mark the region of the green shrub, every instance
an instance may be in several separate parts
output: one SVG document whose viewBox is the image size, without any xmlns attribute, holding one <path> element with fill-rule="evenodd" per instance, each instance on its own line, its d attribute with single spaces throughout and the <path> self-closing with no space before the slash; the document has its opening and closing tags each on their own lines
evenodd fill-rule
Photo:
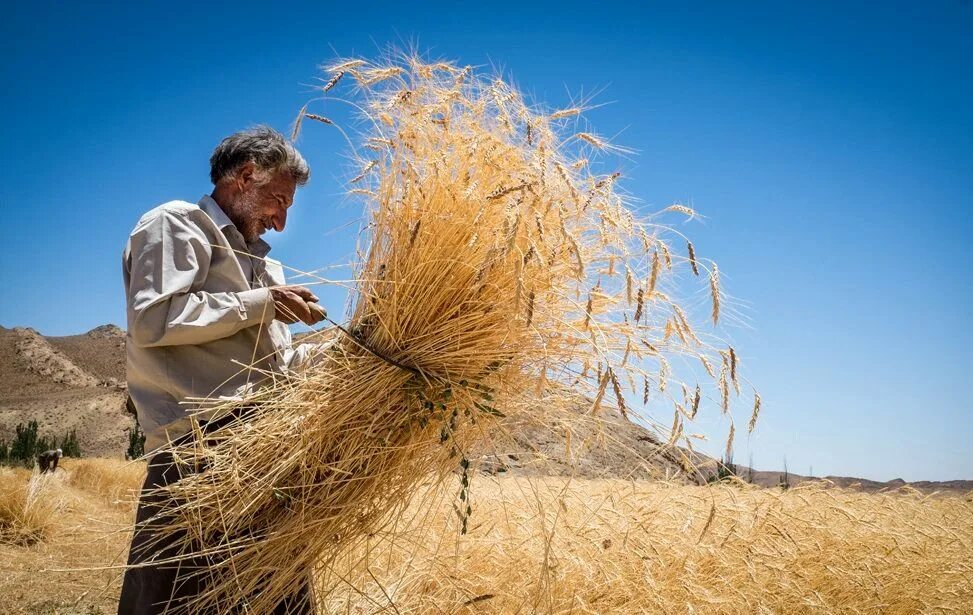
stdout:
<svg viewBox="0 0 973 615">
<path fill-rule="evenodd" d="M 75 429 L 72 429 L 70 432 L 66 433 L 61 442 L 60 447 L 64 456 L 80 458 L 82 455 Z"/>
<path fill-rule="evenodd" d="M 142 457 L 145 453 L 144 447 L 145 441 L 145 436 L 136 419 L 136 423 L 133 429 L 129 430 L 129 444 L 126 453 L 126 459 L 132 460 Z"/>
<path fill-rule="evenodd" d="M 15 436 L 10 448 L 8 456 L 8 462 L 12 464 L 19 463 L 27 467 L 32 467 L 34 460 L 35 452 L 38 442 L 37 432 L 39 424 L 35 421 L 29 421 L 26 426 L 22 424 L 18 424 L 15 429 Z"/>
<path fill-rule="evenodd" d="M 82 455 L 76 433 L 74 429 L 64 435 L 60 443 L 56 436 L 38 436 L 38 424 L 35 419 L 26 424 L 18 424 L 15 429 L 15 435 L 12 442 L 0 441 L 0 463 L 11 465 L 22 465 L 28 468 L 33 467 L 37 456 L 44 451 L 55 449 L 60 447 L 64 456 L 75 457 L 81 457 Z"/>
</svg>

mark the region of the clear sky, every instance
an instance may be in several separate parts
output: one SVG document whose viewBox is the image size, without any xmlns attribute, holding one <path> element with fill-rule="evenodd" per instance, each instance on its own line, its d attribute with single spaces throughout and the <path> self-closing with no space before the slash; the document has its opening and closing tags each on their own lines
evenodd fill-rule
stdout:
<svg viewBox="0 0 973 615">
<path fill-rule="evenodd" d="M 702 255 L 718 261 L 728 292 L 740 299 L 749 325 L 728 331 L 765 403 L 758 432 L 737 442 L 737 461 L 778 469 L 786 456 L 791 471 L 907 480 L 973 478 L 973 404 L 964 384 L 973 359 L 970 268 L 973 215 L 973 3 L 945 0 L 923 3 L 694 3 L 694 7 L 608 3 L 283 3 L 96 3 L 6 3 L 0 23 L 0 133 L 4 150 L 0 176 L 3 257 L 0 261 L 0 325 L 33 327 L 50 336 L 78 333 L 107 322 L 125 324 L 119 256 L 129 231 L 142 212 L 169 199 L 195 200 L 209 191 L 207 158 L 220 137 L 257 122 L 285 130 L 309 94 L 319 63 L 343 54 L 375 55 L 389 45 L 413 46 L 434 56 L 503 70 L 535 100 L 557 108 L 588 92 L 607 104 L 589 113 L 591 127 L 640 153 L 613 163 L 624 173 L 623 187 L 651 207 L 689 200 L 708 218 L 685 227 Z M 341 194 L 350 168 L 342 141 L 317 125 L 307 126 L 300 145 L 313 168 L 312 184 L 299 193 L 285 233 L 271 236 L 275 257 L 304 271 L 350 260 L 358 207 Z M 340 313 L 345 295 L 334 288 L 320 293 L 332 313 Z M 712 416 L 701 425 L 718 441 L 727 426 Z"/>
</svg>

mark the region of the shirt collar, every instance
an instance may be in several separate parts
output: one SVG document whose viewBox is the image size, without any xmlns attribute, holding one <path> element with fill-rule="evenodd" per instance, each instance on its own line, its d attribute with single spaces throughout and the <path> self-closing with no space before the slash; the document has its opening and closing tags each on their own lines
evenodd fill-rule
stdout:
<svg viewBox="0 0 973 615">
<path fill-rule="evenodd" d="M 205 195 L 199 200 L 198 205 L 216 224 L 222 230 L 229 226 L 236 228 L 233 223 L 212 197 L 208 195 Z"/>
<path fill-rule="evenodd" d="M 248 253 L 254 256 L 261 258 L 265 257 L 271 249 L 270 245 L 260 238 L 250 243 L 246 243 L 239 231 L 219 205 L 210 195 L 205 195 L 199 200 L 198 205 L 216 224 L 220 230 L 226 234 L 228 228 L 231 229 L 233 234 L 245 243 Z"/>
</svg>

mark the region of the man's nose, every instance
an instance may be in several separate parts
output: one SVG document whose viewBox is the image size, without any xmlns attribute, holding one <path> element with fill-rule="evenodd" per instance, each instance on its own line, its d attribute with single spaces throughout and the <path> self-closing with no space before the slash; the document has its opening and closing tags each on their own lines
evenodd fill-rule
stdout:
<svg viewBox="0 0 973 615">
<path fill-rule="evenodd" d="M 275 231 L 280 232 L 284 230 L 286 223 L 287 213 L 286 209 L 278 209 L 272 218 L 273 228 L 274 226 Z"/>
</svg>

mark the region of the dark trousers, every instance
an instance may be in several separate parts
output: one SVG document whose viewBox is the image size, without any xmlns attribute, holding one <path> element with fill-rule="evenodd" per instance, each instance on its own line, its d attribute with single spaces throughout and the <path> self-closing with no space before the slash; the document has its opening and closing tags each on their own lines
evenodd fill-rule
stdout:
<svg viewBox="0 0 973 615">
<path fill-rule="evenodd" d="M 186 604 L 207 589 L 207 570 L 213 562 L 208 558 L 201 556 L 170 563 L 146 565 L 127 569 L 124 576 L 118 611 L 118 615 L 158 615 L 169 611 L 186 613 Z M 157 489 L 177 480 L 188 470 L 175 466 L 171 454 L 164 452 L 151 457 L 136 514 L 136 527 L 131 544 L 128 562 L 129 566 L 176 557 L 181 536 L 173 533 L 160 542 L 150 520 L 164 510 L 164 494 L 156 493 Z M 272 615 L 301 614 L 314 614 L 314 609 L 309 576 L 308 583 L 302 589 L 282 602 L 272 611 Z M 243 607 L 246 597 L 241 597 L 241 604 L 226 610 L 231 613 L 253 612 Z"/>
</svg>

